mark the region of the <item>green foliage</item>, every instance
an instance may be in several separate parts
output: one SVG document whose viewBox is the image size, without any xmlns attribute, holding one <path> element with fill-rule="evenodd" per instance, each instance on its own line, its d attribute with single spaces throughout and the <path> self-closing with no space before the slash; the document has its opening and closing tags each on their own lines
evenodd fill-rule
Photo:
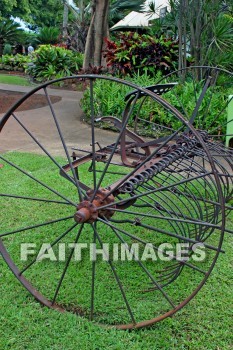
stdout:
<svg viewBox="0 0 233 350">
<path fill-rule="evenodd" d="M 6 43 L 10 43 L 8 44 L 14 43 L 18 40 L 19 40 L 22 33 L 22 29 L 20 29 L 19 24 L 11 20 L 2 20 L 4 21 L 0 21 L 0 56 L 2 56 L 5 42 Z"/>
<path fill-rule="evenodd" d="M 180 37 L 180 47 L 179 64 L 180 68 L 185 67 L 185 58 L 182 50 L 185 46 L 189 56 L 190 54 L 195 65 L 207 65 L 218 66 L 230 70 L 232 69 L 233 55 L 232 47 L 233 33 L 232 0 L 225 0 L 224 2 L 216 0 L 211 1 L 207 0 L 199 1 L 188 0 L 184 1 L 178 0 L 168 0 L 171 10 L 162 18 L 156 19 L 152 21 L 152 25 L 150 31 L 151 34 L 165 33 L 167 35 L 171 35 L 176 38 Z M 147 15 L 151 15 L 160 11 L 153 1 Z"/>
<path fill-rule="evenodd" d="M 58 28 L 54 27 L 43 27 L 40 31 L 38 35 L 37 36 L 37 42 L 41 44 L 57 44 L 59 41 L 59 36 L 60 32 Z"/>
<path fill-rule="evenodd" d="M 133 90 L 128 86 L 111 82 L 104 80 L 99 79 L 95 82 L 94 89 L 94 108 L 96 117 L 109 116 L 113 116 L 117 117 L 121 119 L 122 110 L 125 104 L 124 99 L 127 93 Z M 154 84 L 155 80 L 159 79 L 161 77 L 161 73 L 157 73 L 156 77 L 152 78 L 147 74 L 141 75 L 135 73 L 132 77 L 128 77 L 127 81 L 128 80 L 138 85 L 146 87 Z M 88 121 L 91 115 L 90 100 L 90 90 L 86 89 L 83 98 L 80 103 L 81 107 L 85 114 Z M 146 119 L 149 112 L 150 106 L 147 106 L 147 108 L 143 109 L 143 115 Z M 130 123 L 133 123 L 132 119 Z"/>
<path fill-rule="evenodd" d="M 198 115 L 194 123 L 194 126 L 197 127 L 201 120 L 206 130 L 209 130 L 209 126 L 212 125 L 212 128 L 218 127 L 225 124 L 226 118 L 226 114 L 224 113 L 227 99 L 231 91 L 225 88 L 227 87 L 217 86 L 213 86 L 208 89 L 203 99 L 198 112 Z M 171 90 L 163 95 L 164 99 L 168 102 L 178 110 L 184 115 L 184 110 L 185 108 L 186 115 L 191 117 L 194 110 L 196 104 L 196 100 L 201 94 L 203 87 L 203 83 L 201 80 L 196 86 L 194 95 L 193 81 L 188 80 L 178 84 Z M 165 110 L 161 114 L 161 110 L 156 110 L 151 121 L 158 123 L 161 123 L 166 126 L 170 127 L 175 128 L 179 127 L 179 122 L 174 120 L 174 118 L 169 117 Z M 223 134 L 225 133 L 225 130 L 222 130 Z M 220 116 L 217 119 L 216 116 Z M 213 122 L 216 119 L 216 120 L 213 124 Z"/>
<path fill-rule="evenodd" d="M 12 46 L 9 44 L 5 44 L 4 46 L 3 55 L 10 55 L 12 52 Z"/>
<path fill-rule="evenodd" d="M 0 68 L 6 70 L 23 71 L 26 69 L 27 65 L 30 61 L 30 57 L 18 54 L 16 55 L 3 55 L 0 59 Z"/>
<path fill-rule="evenodd" d="M 39 0 L 35 1 L 27 0 L 0 0 L 0 17 L 6 19 L 11 17 L 9 16 L 18 17 L 28 23 L 28 27 L 33 30 L 46 26 L 56 26 L 62 24 L 63 6 L 63 1 L 59 0 Z"/>
<path fill-rule="evenodd" d="M 213 66 L 218 66 L 224 68 L 228 70 L 233 70 L 233 52 L 232 48 L 233 36 L 233 21 L 231 16 L 220 15 L 212 24 L 212 32 L 213 32 L 211 40 L 209 40 L 208 44 L 208 48 L 205 54 L 204 61 Z"/>
<path fill-rule="evenodd" d="M 82 65 L 83 55 L 79 53 L 74 53 L 74 52 L 61 47 L 54 46 L 48 45 L 41 45 L 33 54 L 32 62 L 33 64 L 29 66 L 26 71 L 35 79 L 38 81 L 42 81 L 54 79 L 72 75 L 76 73 L 80 69 Z"/>
<path fill-rule="evenodd" d="M 126 75 L 132 75 L 138 71 L 142 74 L 146 72 L 153 76 L 159 69 L 166 74 L 175 68 L 178 57 L 178 47 L 177 42 L 162 36 L 160 37 L 154 37 L 144 34 L 141 35 L 135 32 L 127 32 L 125 33 L 120 33 L 115 42 L 106 39 L 106 49 L 104 52 L 104 57 L 106 57 L 108 67 L 110 67 L 115 74 Z"/>
<path fill-rule="evenodd" d="M 6 19 L 11 17 L 12 16 L 17 17 L 19 14 L 24 15 L 28 14 L 30 12 L 29 5 L 29 0 L 1 0 L 0 3 L 0 19 Z"/>
<path fill-rule="evenodd" d="M 124 97 L 133 89 L 127 86 L 103 80 L 96 80 L 94 87 L 94 109 L 96 117 L 110 116 L 114 116 L 121 119 L 123 110 L 125 106 Z M 140 118 L 145 121 L 138 124 L 138 131 L 141 135 L 154 136 L 161 136 L 156 133 L 153 123 L 176 129 L 181 126 L 181 122 L 172 115 L 168 109 L 162 107 L 152 99 L 146 98 L 141 107 L 140 106 L 142 99 L 139 99 L 136 104 L 130 120 L 129 121 L 129 126 L 133 127 L 135 123 L 134 120 L 140 107 Z M 231 91 L 219 82 L 218 86 L 209 88 L 201 104 L 196 121 L 198 123 L 202 120 L 206 130 L 208 130 L 210 125 L 214 128 L 225 124 L 226 114 L 224 113 L 227 99 Z M 191 117 L 196 104 L 196 99 L 201 94 L 203 87 L 203 81 L 197 82 L 194 95 L 193 82 L 188 78 L 187 81 L 179 83 L 171 90 L 163 94 L 162 97 L 184 115 L 184 107 L 187 115 Z M 156 77 L 152 78 L 147 74 L 141 75 L 139 74 L 127 79 L 137 85 L 143 87 L 155 85 L 162 73 L 158 73 Z M 90 90 L 88 89 L 84 92 L 84 96 L 81 102 L 81 107 L 85 114 L 88 122 L 91 114 L 90 103 Z M 107 124 L 102 124 L 101 127 L 107 127 Z M 162 133 L 165 130 L 158 130 Z M 216 119 L 216 115 L 220 116 Z M 161 83 L 166 83 L 166 80 Z"/>
<path fill-rule="evenodd" d="M 24 31 L 22 34 L 20 41 L 21 44 L 25 46 L 28 46 L 30 44 L 35 48 L 38 44 L 37 38 L 37 34 L 33 32 Z"/>
</svg>

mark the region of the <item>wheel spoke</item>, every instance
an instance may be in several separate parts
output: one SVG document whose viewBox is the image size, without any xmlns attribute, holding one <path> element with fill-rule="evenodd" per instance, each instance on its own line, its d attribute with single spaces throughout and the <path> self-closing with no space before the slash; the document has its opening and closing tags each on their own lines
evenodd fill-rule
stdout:
<svg viewBox="0 0 233 350">
<path fill-rule="evenodd" d="M 48 251 L 63 238 L 70 232 L 79 224 L 77 223 L 76 223 L 68 229 L 61 235 L 51 243 L 47 250 Z M 42 253 L 34 259 L 26 266 L 19 272 L 19 275 L 23 274 L 26 270 L 32 266 L 36 261 L 40 260 L 44 253 Z"/>
<path fill-rule="evenodd" d="M 40 227 L 45 226 L 59 222 L 71 219 L 73 219 L 73 215 L 72 215 L 70 216 L 69 216 L 62 218 L 49 221 L 43 223 L 30 226 L 29 226 L 12 231 L 1 234 L 0 233 L 0 237 L 3 237 L 25 231 Z"/>
<path fill-rule="evenodd" d="M 96 190 L 97 179 L 96 178 L 96 162 L 95 143 L 95 132 L 94 125 L 95 121 L 94 108 L 94 102 L 93 83 L 93 79 L 90 79 L 90 97 L 91 115 L 91 134 L 92 146 L 92 160 L 93 178 L 93 182 L 94 190 Z"/>
<path fill-rule="evenodd" d="M 90 316 L 90 320 L 93 320 L 94 311 L 94 307 L 95 289 L 95 284 L 96 266 L 96 262 L 93 258 L 92 265 L 92 274 L 91 291 L 91 299 Z M 96 223 L 97 225 L 96 221 L 93 225 L 95 228 L 94 230 L 93 228 L 94 233 L 93 234 L 93 244 L 96 245 L 96 238 L 97 240 L 96 231 Z"/>
<path fill-rule="evenodd" d="M 208 244 L 204 242 L 195 240 L 190 238 L 172 233 L 158 228 L 150 225 L 144 224 L 140 222 L 137 222 L 137 226 L 140 226 L 144 228 L 167 235 L 189 243 L 195 244 L 199 244 L 200 243 L 205 247 L 211 250 L 217 251 L 224 252 L 223 250 L 219 249 L 220 248 Z M 127 221 L 133 225 L 135 225 L 135 221 L 131 220 Z"/>
<path fill-rule="evenodd" d="M 220 226 L 212 224 L 211 223 L 198 220 L 193 220 L 192 218 L 186 219 L 181 219 L 173 217 L 160 216 L 156 215 L 149 214 L 147 213 L 130 211 L 125 209 L 124 210 L 120 209 L 114 209 L 115 212 L 120 212 L 121 214 L 132 215 L 152 218 L 162 220 L 168 221 L 172 221 L 184 223 L 197 225 L 209 227 L 217 229 L 219 229 L 220 231 L 221 227 Z M 110 210 L 111 211 L 113 209 L 106 208 L 106 210 Z M 120 223 L 121 223 L 121 221 L 117 221 Z"/>
<path fill-rule="evenodd" d="M 52 302 L 52 306 L 55 302 L 60 289 L 66 273 L 69 266 L 70 262 L 75 250 L 75 246 L 77 243 L 81 234 L 83 227 L 83 223 L 80 227 L 74 243 L 74 247 L 72 248 L 69 256 L 66 263 L 63 271 L 57 286 Z"/>
<path fill-rule="evenodd" d="M 74 185 L 75 183 L 75 182 L 64 170 L 59 164 L 56 160 L 43 146 L 33 135 L 24 125 L 16 116 L 13 112 L 12 115 L 14 118 L 18 123 L 25 131 L 34 141 L 43 151 L 52 161 L 60 170 L 63 174 L 65 174 Z"/>
<path fill-rule="evenodd" d="M 107 254 L 103 247 L 103 243 L 99 235 L 94 226 L 93 225 L 93 229 L 100 244 L 101 248 L 102 249 L 109 264 L 114 275 L 116 281 L 118 285 L 127 308 L 129 314 L 134 325 L 136 322 L 130 306 L 127 298 L 124 291 L 123 287 L 116 270 L 111 260 L 109 259 Z"/>
<path fill-rule="evenodd" d="M 79 186 L 79 181 L 77 178 L 76 172 L 75 172 L 68 149 L 66 144 L 57 118 L 52 104 L 46 87 L 44 89 L 45 95 L 47 99 L 52 115 L 57 129 L 59 135 L 65 152 L 67 158 L 75 181 L 79 197 L 79 200 L 82 201 L 83 199 L 82 191 L 80 185 Z"/>
<path fill-rule="evenodd" d="M 42 186 L 55 194 L 60 197 L 67 201 L 67 203 L 69 203 L 76 207 L 76 203 L 75 203 L 64 196 L 60 193 L 55 190 L 41 181 L 30 174 L 15 164 L 5 158 L 1 155 L 0 154 L 0 159 L 2 159 L 2 160 L 18 170 L 19 171 L 33 180 L 37 183 L 41 185 Z"/>
<path fill-rule="evenodd" d="M 33 197 L 23 196 L 16 195 L 10 194 L 6 194 L 0 193 L 0 197 L 5 197 L 10 198 L 21 199 L 26 200 L 39 201 L 50 203 L 53 203 L 65 205 L 72 205 L 71 203 L 67 202 L 46 199 Z"/>
<path fill-rule="evenodd" d="M 190 124 L 193 124 L 195 119 L 196 119 L 196 117 L 200 108 L 202 102 L 207 90 L 210 84 L 212 77 L 208 77 L 206 81 L 202 91 L 197 101 L 196 105 L 189 121 Z"/>
<path fill-rule="evenodd" d="M 125 120 L 120 131 L 114 146 L 110 155 L 103 171 L 102 175 L 101 175 L 96 188 L 94 192 L 91 200 L 93 200 L 97 192 L 100 187 L 104 177 L 108 169 L 112 159 L 114 155 L 119 143 L 123 133 L 124 133 L 126 127 L 129 119 L 132 113 L 134 107 L 139 95 L 139 91 L 138 90 L 137 94 L 134 99 L 131 107 L 129 112 L 125 118 Z"/>
</svg>

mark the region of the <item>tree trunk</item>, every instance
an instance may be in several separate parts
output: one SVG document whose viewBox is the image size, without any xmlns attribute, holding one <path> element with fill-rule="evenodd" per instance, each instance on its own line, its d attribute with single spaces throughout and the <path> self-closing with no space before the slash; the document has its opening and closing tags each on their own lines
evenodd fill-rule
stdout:
<svg viewBox="0 0 233 350">
<path fill-rule="evenodd" d="M 106 65 L 106 62 L 104 62 L 102 53 L 104 44 L 104 38 L 108 36 L 108 20 L 109 0 L 94 0 L 92 3 L 92 17 L 90 26 L 88 31 L 85 49 L 84 61 L 83 66 L 83 70 L 87 70 L 91 64 L 98 67 Z"/>
<path fill-rule="evenodd" d="M 91 21 L 88 31 L 86 39 L 85 49 L 83 65 L 83 70 L 88 70 L 89 66 L 92 65 L 93 65 L 93 61 L 94 45 L 94 21 L 95 15 L 93 15 Z"/>
<path fill-rule="evenodd" d="M 66 38 L 68 34 L 67 30 L 68 22 L 68 13 L 69 9 L 66 3 L 66 1 L 64 1 L 63 19 L 63 37 Z"/>
<path fill-rule="evenodd" d="M 3 55 L 4 46 L 4 42 L 0 37 L 0 57 L 4 56 Z"/>
</svg>

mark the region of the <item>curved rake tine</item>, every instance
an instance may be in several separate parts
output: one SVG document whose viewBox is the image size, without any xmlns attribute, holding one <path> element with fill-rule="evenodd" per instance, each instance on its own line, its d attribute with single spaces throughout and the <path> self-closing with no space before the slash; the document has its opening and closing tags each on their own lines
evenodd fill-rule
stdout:
<svg viewBox="0 0 233 350">
<path fill-rule="evenodd" d="M 183 263 L 182 264 L 200 272 L 202 271 L 203 274 L 206 274 L 206 272 L 202 270 L 201 270 L 194 265 L 185 261 L 180 261 L 180 259 L 175 256 L 171 255 L 168 253 L 164 252 L 153 244 L 151 244 L 152 248 L 161 253 L 165 255 L 172 260 L 174 260 L 179 263 Z M 135 240 L 145 245 L 149 242 L 147 242 L 145 241 L 134 235 L 133 235 L 122 229 L 118 228 L 110 223 L 109 221 L 106 221 L 100 218 L 98 218 L 98 221 L 100 221 L 113 228 L 118 230 L 120 232 L 134 240 Z"/>
</svg>

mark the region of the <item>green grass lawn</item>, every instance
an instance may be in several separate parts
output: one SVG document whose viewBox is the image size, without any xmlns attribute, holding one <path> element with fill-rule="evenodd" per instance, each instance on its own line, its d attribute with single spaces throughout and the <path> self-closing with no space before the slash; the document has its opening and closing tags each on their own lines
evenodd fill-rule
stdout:
<svg viewBox="0 0 233 350">
<path fill-rule="evenodd" d="M 227 253 L 221 254 L 213 271 L 206 284 L 192 301 L 172 317 L 145 329 L 129 331 L 119 331 L 113 328 L 103 327 L 87 319 L 68 312 L 60 313 L 42 306 L 23 288 L 6 265 L 4 261 L 0 258 L 0 304 L 1 308 L 0 319 L 0 349 L 12 349 L 17 350 L 32 349 L 67 350 L 78 349 L 87 350 L 162 349 L 168 350 L 175 349 L 198 350 L 230 350 L 233 346 L 232 311 L 233 307 L 232 296 L 232 265 L 233 261 L 232 238 L 227 233 L 223 247 Z M 2 226 L 0 232 L 33 224 L 50 219 L 68 215 L 73 212 L 71 206 L 58 206 L 54 204 L 46 204 L 30 201 L 0 198 L 1 216 Z M 59 176 L 51 163 L 46 157 L 32 154 L 8 153 L 5 157 L 27 169 L 32 175 L 58 189 L 63 189 L 63 194 L 74 201 L 77 193 L 72 191 L 73 185 Z M 96 295 L 100 297 L 96 302 L 97 318 L 102 322 L 124 321 L 124 315 L 118 299 L 119 292 L 111 282 L 112 276 L 106 268 L 106 262 L 99 262 Z M 72 307 L 79 294 L 79 302 L 85 311 L 89 303 L 91 265 L 83 260 L 77 269 L 76 263 L 70 266 L 66 279 L 67 287 L 61 290 L 59 296 Z M 37 191 L 37 197 L 55 199 L 56 196 L 41 190 L 23 175 L 5 163 L 0 170 L 0 193 L 9 193 L 32 197 Z M 58 277 L 63 269 L 64 263 L 54 264 L 43 261 L 36 265 L 30 276 L 38 288 L 45 288 L 45 292 L 51 297 L 50 292 L 54 287 Z M 50 228 L 6 237 L 4 239 L 10 251 L 17 261 L 19 243 L 23 242 L 53 239 L 61 227 L 55 223 L 55 229 Z M 176 301 L 176 294 L 187 296 L 198 276 L 185 269 L 172 285 L 165 288 Z M 142 293 L 138 295 L 129 288 L 128 293 L 138 316 L 151 316 L 157 307 L 156 302 L 160 299 L 144 298 Z M 138 290 L 142 289 L 142 277 L 129 262 L 121 271 L 121 264 L 117 265 L 117 270 L 124 284 L 128 278 L 134 287 L 138 285 Z M 87 226 L 81 242 L 92 241 L 93 233 Z M 99 230 L 102 239 L 107 238 L 114 244 L 114 240 L 104 228 L 100 225 Z M 150 232 L 144 231 L 142 235 L 159 243 L 160 236 L 150 236 Z M 85 165 L 80 171 L 80 177 L 85 174 L 87 182 L 91 181 Z M 233 214 L 227 218 L 228 228 L 233 228 Z M 157 220 L 158 227 L 169 227 L 163 220 Z M 103 302 L 107 314 L 100 312 Z M 218 232 L 213 234 L 213 244 L 218 237 Z M 61 164 L 66 161 L 58 157 L 57 161 Z M 63 223 L 61 228 L 65 231 L 67 223 Z M 135 227 L 135 233 L 140 234 L 139 228 Z M 129 228 L 129 224 L 125 223 L 124 228 Z M 116 213 L 113 218 L 119 218 Z M 68 241 L 75 238 L 70 236 Z M 110 181 L 112 175 L 108 175 Z M 18 261 L 19 265 L 24 263 Z"/>
<path fill-rule="evenodd" d="M 19 76 L 12 75 L 6 74 L 0 74 L 0 83 L 5 84 L 19 85 L 26 86 L 32 86 L 32 85 L 27 78 Z"/>
</svg>

